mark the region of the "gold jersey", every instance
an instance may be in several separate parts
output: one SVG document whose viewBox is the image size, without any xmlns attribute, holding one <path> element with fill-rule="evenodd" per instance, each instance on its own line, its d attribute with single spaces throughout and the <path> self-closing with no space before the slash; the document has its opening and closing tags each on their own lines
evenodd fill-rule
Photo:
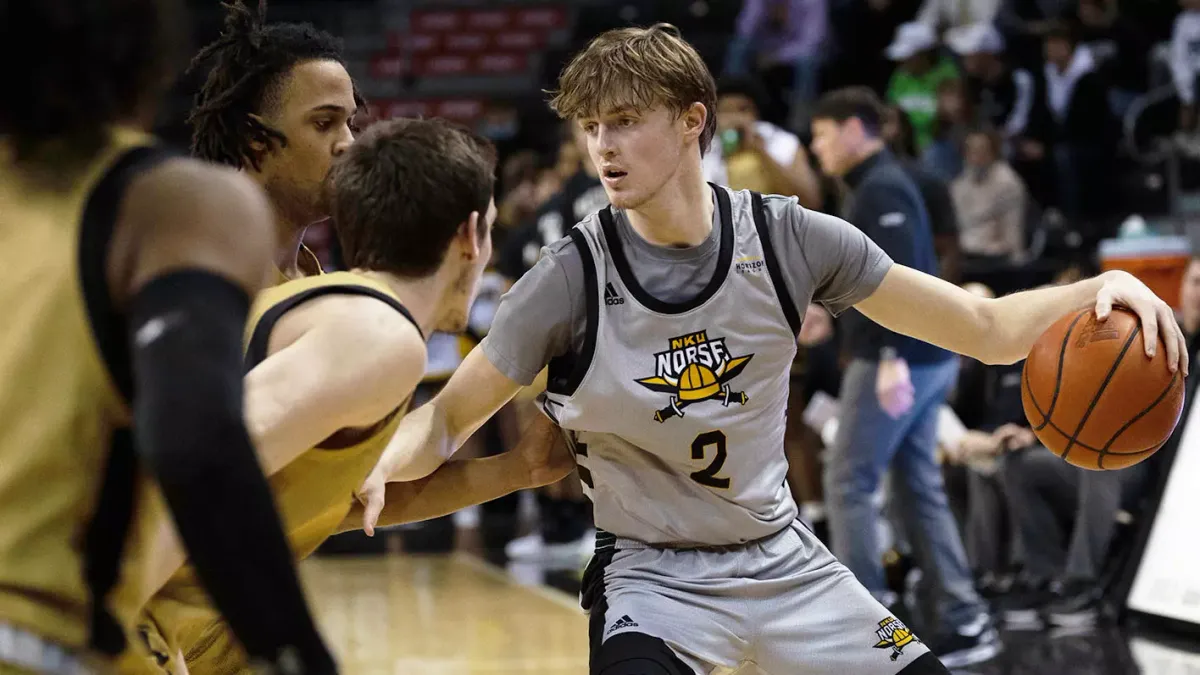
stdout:
<svg viewBox="0 0 1200 675">
<path fill-rule="evenodd" d="M 161 501 L 153 485 L 140 474 L 130 432 L 132 375 L 127 347 L 127 320 L 112 305 L 107 279 L 107 252 L 124 192 L 133 178 L 171 155 L 158 147 L 155 138 L 132 130 L 112 129 L 102 147 L 87 163 L 51 178 L 31 176 L 15 163 L 11 149 L 0 139 L 0 306 L 7 326 L 0 333 L 0 486 L 0 621 L 73 650 L 112 655 L 122 648 L 122 628 L 131 624 L 137 612 L 136 594 L 121 591 L 121 580 L 137 579 L 152 550 L 145 543 L 162 515 Z"/>
<path fill-rule="evenodd" d="M 317 447 L 307 451 L 268 479 L 295 556 L 300 560 L 312 554 L 343 523 L 354 502 L 354 493 L 376 464 L 404 413 L 407 401 L 390 416 L 352 438 L 337 442 L 339 434 Z M 212 608 L 190 567 L 184 567 L 147 605 L 139 627 L 150 651 L 155 655 L 164 672 L 180 672 L 178 666 L 168 662 L 182 652 L 190 675 L 225 675 L 250 672 L 244 653 L 217 612 Z M 383 300 L 413 320 L 388 286 L 350 272 L 335 272 L 291 281 L 261 293 L 255 301 L 247 331 L 246 350 L 247 371 L 267 357 L 271 329 L 286 312 L 314 298 L 334 294 L 368 295 Z M 131 668 L 122 672 L 138 672 Z"/>
</svg>

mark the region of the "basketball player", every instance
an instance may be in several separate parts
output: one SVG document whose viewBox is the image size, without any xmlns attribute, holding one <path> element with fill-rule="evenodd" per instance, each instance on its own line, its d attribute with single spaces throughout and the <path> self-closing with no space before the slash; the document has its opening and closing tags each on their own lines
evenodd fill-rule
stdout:
<svg viewBox="0 0 1200 675">
<path fill-rule="evenodd" d="M 610 31 L 598 37 L 565 67 L 552 105 L 560 115 L 581 125 L 612 204 L 579 224 L 506 294 L 489 334 L 432 402 L 408 415 L 362 490 L 368 522 L 381 504 L 383 478 L 431 469 L 547 364 L 552 368 L 542 410 L 573 435 L 577 463 L 599 527 L 597 551 L 584 578 L 583 605 L 591 612 L 592 674 L 631 675 L 727 672 L 751 661 L 766 673 L 874 674 L 947 672 L 926 646 L 883 608 L 802 524 L 786 484 L 783 442 L 788 373 L 802 316 L 810 299 L 837 313 L 853 307 L 889 328 L 993 364 L 1022 359 L 1040 333 L 1069 309 L 1092 303 L 1103 320 L 1114 303 L 1126 304 L 1141 316 L 1150 352 L 1161 332 L 1173 367 L 1187 367 L 1168 307 L 1132 276 L 1117 272 L 1069 286 L 985 301 L 940 280 L 894 264 L 858 230 L 840 219 L 801 208 L 793 198 L 761 197 L 704 184 L 700 158 L 714 131 L 714 81 L 698 54 L 669 26 Z"/>
<path fill-rule="evenodd" d="M 340 528 L 355 502 L 353 494 L 382 453 L 426 368 L 425 336 L 434 330 L 463 331 L 479 277 L 490 257 L 495 154 L 488 142 L 445 122 L 396 119 L 376 124 L 335 162 L 330 174 L 331 209 L 350 270 L 293 280 L 261 293 L 252 309 L 246 357 L 247 415 L 297 558 L 307 557 Z M 147 622 L 140 627 L 159 664 L 169 671 L 183 672 L 167 662 L 181 650 L 191 675 L 245 673 L 247 661 L 219 616 L 211 610 L 189 567 L 183 569 L 147 604 Z M 552 480 L 564 476 L 573 464 L 564 452 Z M 490 487 L 477 496 L 481 500 L 500 496 Z M 502 459 L 483 467 L 509 469 Z M 429 511 L 412 511 L 405 518 L 429 516 Z"/>
<path fill-rule="evenodd" d="M 173 64 L 169 57 L 182 7 L 166 0 L 50 1 L 0 4 L 0 58 L 10 64 L 0 111 L 0 224 L 6 255 L 0 270 L 0 304 L 9 327 L 0 343 L 0 413 L 5 422 L 0 434 L 0 673 L 99 673 L 125 646 L 143 571 L 154 564 L 154 537 L 168 516 L 160 506 L 164 497 L 203 584 L 255 660 L 293 672 L 332 673 L 336 670 L 307 610 L 285 539 L 241 415 L 242 393 L 239 347 L 250 298 L 269 277 L 271 213 L 255 185 L 233 172 L 172 155 L 146 132 Z M 29 44 L 58 45 L 31 61 L 24 50 Z"/>
<path fill-rule="evenodd" d="M 265 189 L 276 215 L 280 281 L 320 272 L 316 258 L 300 244 L 306 228 L 328 216 L 320 203 L 321 185 L 334 157 L 342 153 L 353 140 L 355 118 L 363 103 L 345 66 L 341 40 L 308 24 L 265 23 L 266 1 L 260 0 L 254 12 L 240 0 L 226 3 L 226 13 L 221 37 L 198 52 L 191 63 L 191 71 L 209 70 L 188 119 L 193 131 L 193 155 L 240 169 Z"/>
</svg>

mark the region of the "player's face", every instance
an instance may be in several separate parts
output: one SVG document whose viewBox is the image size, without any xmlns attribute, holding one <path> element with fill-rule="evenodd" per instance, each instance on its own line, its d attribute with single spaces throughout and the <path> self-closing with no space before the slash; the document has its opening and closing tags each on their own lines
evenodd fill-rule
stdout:
<svg viewBox="0 0 1200 675">
<path fill-rule="evenodd" d="M 353 141 L 352 124 L 356 109 L 352 79 L 340 63 L 328 60 L 313 60 L 296 65 L 280 88 L 279 99 L 263 117 L 266 122 L 286 136 L 287 144 L 277 147 L 264 159 L 262 167 L 263 182 L 276 208 L 295 223 L 306 225 L 327 216 L 320 207 L 320 188 L 334 158 L 342 153 Z"/>
<path fill-rule="evenodd" d="M 813 138 L 811 147 L 813 152 L 818 158 L 824 172 L 831 176 L 838 177 L 842 176 L 852 168 L 850 162 L 851 158 L 846 137 L 848 133 L 849 122 L 843 123 L 828 119 L 815 119 L 812 124 L 812 130 Z"/>
<path fill-rule="evenodd" d="M 699 114 L 700 126 L 703 126 L 703 106 L 697 114 L 694 107 L 680 116 L 673 115 L 664 105 L 641 111 L 619 109 L 580 119 L 579 124 L 586 137 L 588 154 L 598 171 L 610 203 L 617 208 L 635 209 L 655 196 L 663 186 L 676 175 L 685 152 L 697 134 L 688 130 L 697 122 L 689 117 Z"/>
<path fill-rule="evenodd" d="M 462 332 L 467 328 L 470 311 L 476 296 L 480 279 L 492 256 L 492 229 L 497 216 L 497 209 L 493 199 L 490 203 L 486 214 L 482 214 L 476 221 L 476 231 L 467 233 L 471 237 L 464 242 L 464 246 L 474 248 L 475 255 L 463 263 L 444 306 L 448 308 L 444 313 L 437 330 L 450 333 Z"/>
</svg>

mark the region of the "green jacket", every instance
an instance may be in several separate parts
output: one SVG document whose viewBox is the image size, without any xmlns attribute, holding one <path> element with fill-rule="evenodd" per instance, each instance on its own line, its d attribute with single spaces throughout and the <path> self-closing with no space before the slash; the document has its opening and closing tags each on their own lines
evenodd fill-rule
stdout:
<svg viewBox="0 0 1200 675">
<path fill-rule="evenodd" d="M 914 128 L 915 140 L 918 152 L 923 151 L 933 139 L 933 133 L 937 110 L 937 89 L 945 81 L 956 79 L 961 75 L 953 62 L 948 59 L 943 58 L 930 70 L 921 76 L 915 76 L 901 69 L 895 71 L 890 81 L 886 98 L 906 112 Z"/>
</svg>

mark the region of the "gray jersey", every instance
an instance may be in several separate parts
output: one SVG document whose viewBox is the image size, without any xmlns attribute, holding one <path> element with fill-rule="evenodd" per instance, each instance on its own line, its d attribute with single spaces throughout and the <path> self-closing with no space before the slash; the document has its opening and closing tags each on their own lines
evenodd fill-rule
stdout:
<svg viewBox="0 0 1200 675">
<path fill-rule="evenodd" d="M 794 351 L 794 330 L 805 305 L 816 299 L 838 312 L 871 294 L 891 263 L 860 231 L 839 219 L 801 209 L 793 199 L 767 196 L 764 227 L 771 232 L 768 246 L 757 233 L 749 193 L 720 189 L 711 240 L 689 249 L 654 248 L 633 233 L 621 211 L 614 209 L 611 227 L 603 228 L 597 215 L 583 221 L 572 238 L 548 247 L 542 260 L 506 294 L 483 348 L 492 364 L 513 379 L 526 384 L 551 358 L 552 392 L 542 400 L 549 414 L 582 441 L 580 461 L 595 508 L 597 526 L 621 536 L 653 543 L 720 545 L 746 541 L 775 533 L 796 516 L 785 480 L 787 466 L 782 445 L 789 368 Z"/>
</svg>

